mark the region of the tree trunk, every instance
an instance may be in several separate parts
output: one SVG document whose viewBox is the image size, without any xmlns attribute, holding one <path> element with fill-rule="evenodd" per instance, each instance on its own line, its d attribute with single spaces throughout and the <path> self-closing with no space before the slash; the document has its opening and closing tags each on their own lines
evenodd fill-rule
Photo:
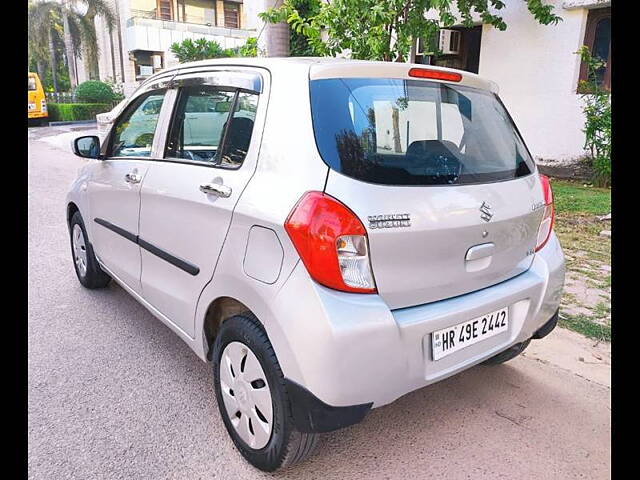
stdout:
<svg viewBox="0 0 640 480">
<path fill-rule="evenodd" d="M 85 49 L 84 59 L 85 69 L 90 80 L 99 80 L 99 69 L 98 60 L 99 52 L 98 48 L 95 24 L 96 11 L 90 6 L 85 16 L 89 23 L 96 37 L 96 45 L 91 46 L 94 50 L 94 54 L 90 54 L 90 49 Z"/>
<path fill-rule="evenodd" d="M 75 69 L 73 41 L 70 32 L 68 17 L 66 13 L 66 8 L 68 8 L 68 3 L 66 0 L 63 9 L 63 18 L 64 40 L 70 84 L 71 89 L 74 89 L 78 85 L 77 74 Z"/>
<path fill-rule="evenodd" d="M 399 112 L 398 108 L 392 106 L 392 118 L 393 132 L 394 148 L 394 152 L 398 153 L 402 153 L 401 138 L 400 134 L 399 119 Z"/>
<path fill-rule="evenodd" d="M 113 30 L 109 30 L 109 37 L 111 54 L 112 72 L 113 78 L 112 80 L 115 85 L 117 83 L 116 72 L 115 50 L 114 46 L 113 35 Z"/>
<path fill-rule="evenodd" d="M 53 38 L 52 29 L 49 27 L 48 34 L 49 53 L 50 59 L 50 65 L 52 73 L 52 78 L 54 90 L 55 93 L 58 93 L 57 70 L 57 63 L 54 42 Z"/>
<path fill-rule="evenodd" d="M 288 57 L 290 53 L 290 40 L 289 25 L 285 22 L 282 22 L 274 24 L 270 23 L 266 25 L 266 53 L 267 57 Z M 266 2 L 265 8 L 276 7 L 280 0 L 270 0 Z"/>
<path fill-rule="evenodd" d="M 44 61 L 40 60 L 37 60 L 36 65 L 38 75 L 42 82 L 44 80 L 46 72 Z"/>
</svg>

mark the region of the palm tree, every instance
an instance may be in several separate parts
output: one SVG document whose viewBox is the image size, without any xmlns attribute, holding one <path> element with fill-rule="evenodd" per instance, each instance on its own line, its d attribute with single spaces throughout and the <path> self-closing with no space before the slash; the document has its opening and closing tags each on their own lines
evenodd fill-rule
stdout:
<svg viewBox="0 0 640 480">
<path fill-rule="evenodd" d="M 54 90 L 58 90 L 56 74 L 57 60 L 54 46 L 57 39 L 61 37 L 64 41 L 69 77 L 72 87 L 77 86 L 78 80 L 74 59 L 79 57 L 83 59 L 87 73 L 90 79 L 99 79 L 98 60 L 98 50 L 95 23 L 95 17 L 99 15 L 103 18 L 109 30 L 110 36 L 115 23 L 115 17 L 111 10 L 107 0 L 65 0 L 61 3 L 54 0 L 31 0 L 29 4 L 29 49 L 32 56 L 42 63 L 49 63 L 53 72 Z M 78 8 L 83 3 L 87 8 L 84 14 L 79 13 Z"/>
<path fill-rule="evenodd" d="M 30 3 L 28 7 L 28 14 L 29 18 L 28 27 L 28 35 L 29 39 L 28 44 L 30 54 L 36 59 L 39 71 L 38 75 L 44 79 L 44 63 L 47 59 L 51 68 L 54 91 L 58 93 L 57 68 L 57 60 L 55 46 L 54 35 L 58 34 L 60 30 L 59 19 L 59 6 L 56 2 L 50 1 L 43 1 L 36 3 Z"/>
<path fill-rule="evenodd" d="M 90 79 L 99 79 L 98 54 L 99 56 L 96 33 L 95 22 L 96 16 L 100 16 L 107 26 L 110 37 L 116 22 L 115 16 L 111 8 L 109 0 L 64 0 L 71 3 L 69 10 L 73 10 L 73 4 L 78 2 L 84 4 L 87 8 L 86 12 L 81 18 L 82 26 L 86 39 L 84 43 L 83 56 L 86 71 Z"/>
</svg>

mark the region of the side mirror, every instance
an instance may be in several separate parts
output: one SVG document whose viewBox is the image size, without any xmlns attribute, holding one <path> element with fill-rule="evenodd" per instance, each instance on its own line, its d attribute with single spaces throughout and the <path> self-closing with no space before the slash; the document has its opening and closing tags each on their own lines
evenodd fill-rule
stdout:
<svg viewBox="0 0 640 480">
<path fill-rule="evenodd" d="M 80 157 L 98 159 L 100 156 L 100 139 L 96 136 L 83 136 L 74 139 L 72 145 L 72 149 L 74 154 Z"/>
</svg>

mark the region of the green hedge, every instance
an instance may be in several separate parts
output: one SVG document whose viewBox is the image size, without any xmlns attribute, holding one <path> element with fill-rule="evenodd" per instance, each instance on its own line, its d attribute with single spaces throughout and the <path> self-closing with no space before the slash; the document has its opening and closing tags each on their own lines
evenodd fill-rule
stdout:
<svg viewBox="0 0 640 480">
<path fill-rule="evenodd" d="M 48 103 L 48 109 L 49 121 L 68 121 L 91 120 L 95 120 L 95 116 L 100 113 L 108 112 L 112 109 L 112 105 L 103 103 L 72 103 L 68 104 L 58 103 Z"/>
<path fill-rule="evenodd" d="M 115 94 L 112 88 L 109 84 L 99 81 L 93 80 L 89 80 L 78 85 L 75 90 L 76 97 L 79 101 L 89 103 L 100 103 L 111 102 L 116 99 Z"/>
</svg>

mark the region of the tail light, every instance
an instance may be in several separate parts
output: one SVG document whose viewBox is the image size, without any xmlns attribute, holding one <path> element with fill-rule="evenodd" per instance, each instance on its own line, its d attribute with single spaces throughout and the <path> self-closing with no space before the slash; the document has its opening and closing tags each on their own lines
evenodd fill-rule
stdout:
<svg viewBox="0 0 640 480">
<path fill-rule="evenodd" d="M 536 252 L 543 248 L 547 242 L 551 234 L 555 217 L 555 213 L 553 199 L 553 195 L 550 183 L 549 178 L 544 175 L 540 175 L 540 178 L 544 196 L 544 212 L 538 232 L 537 239 L 537 244 L 535 250 Z"/>
<path fill-rule="evenodd" d="M 314 191 L 305 193 L 296 205 L 285 222 L 285 228 L 311 277 L 319 283 L 327 287 L 348 292 L 375 293 L 376 289 L 370 263 L 366 230 L 357 216 L 344 205 L 332 197 L 320 192 Z"/>
<path fill-rule="evenodd" d="M 42 99 L 41 102 L 41 111 L 43 112 L 47 112 L 47 107 L 46 100 Z"/>
</svg>

